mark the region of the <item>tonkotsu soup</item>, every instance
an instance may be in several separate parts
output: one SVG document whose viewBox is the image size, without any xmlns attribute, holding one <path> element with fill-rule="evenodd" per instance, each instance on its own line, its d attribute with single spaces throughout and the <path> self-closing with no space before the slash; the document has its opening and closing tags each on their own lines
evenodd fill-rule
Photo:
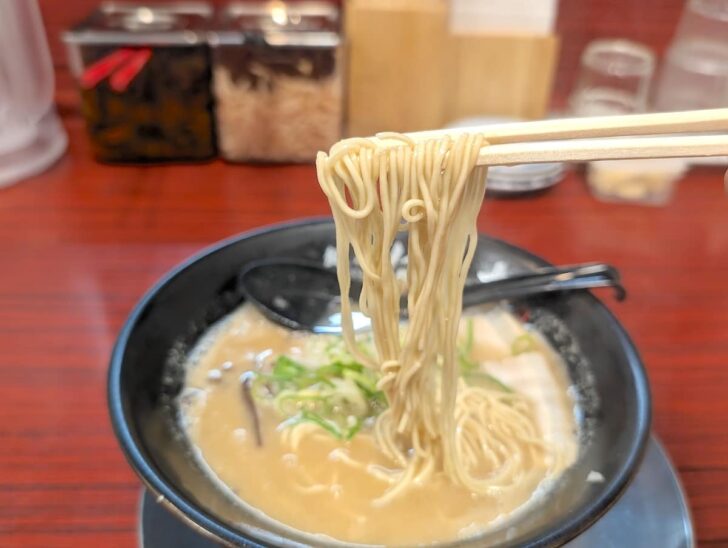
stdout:
<svg viewBox="0 0 728 548">
<path fill-rule="evenodd" d="M 501 488 L 477 495 L 452 482 L 442 471 L 435 470 L 425 481 L 417 481 L 395 496 L 388 496 L 399 467 L 380 451 L 374 433 L 376 418 L 388 405 L 377 385 L 380 374 L 353 359 L 340 337 L 291 332 L 266 320 L 251 305 L 244 305 L 212 328 L 193 351 L 187 365 L 185 387 L 179 397 L 182 424 L 200 463 L 214 481 L 235 500 L 295 529 L 352 543 L 408 545 L 466 538 L 502 523 L 543 495 L 560 473 L 576 459 L 577 433 L 573 402 L 568 394 L 568 377 L 558 356 L 537 333 L 532 332 L 504 308 L 497 306 L 464 312 L 458 336 L 458 360 L 464 384 L 481 388 L 534 424 L 526 447 L 516 448 L 525 455 L 516 472 L 511 474 Z M 515 450 L 510 432 L 492 432 L 497 441 L 492 460 L 475 469 L 485 475 L 505 472 L 494 464 Z M 372 341 L 365 336 L 360 342 L 361 352 L 374 353 Z"/>
</svg>

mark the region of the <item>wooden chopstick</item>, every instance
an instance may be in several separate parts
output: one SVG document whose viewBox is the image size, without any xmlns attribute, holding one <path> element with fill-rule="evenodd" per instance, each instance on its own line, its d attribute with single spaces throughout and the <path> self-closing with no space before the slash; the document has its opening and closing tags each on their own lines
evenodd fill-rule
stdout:
<svg viewBox="0 0 728 548">
<path fill-rule="evenodd" d="M 717 109 L 630 115 L 577 118 L 503 124 L 417 132 L 404 134 L 415 141 L 437 138 L 446 135 L 455 136 L 464 133 L 482 133 L 489 144 L 481 149 L 477 165 L 507 165 L 556 161 L 587 161 L 603 159 L 621 159 L 728 156 L 728 135 L 679 135 L 704 132 L 717 132 L 728 133 L 728 108 Z M 401 145 L 401 141 L 392 139 L 385 134 L 376 136 L 385 147 Z"/>
<path fill-rule="evenodd" d="M 407 133 L 405 134 L 416 141 L 440 137 L 446 134 L 455 135 L 465 132 L 470 133 L 482 133 L 490 144 L 513 143 L 517 142 L 592 138 L 637 135 L 648 135 L 718 131 L 728 131 L 728 108 L 659 113 L 560 119 L 512 123 Z"/>
<path fill-rule="evenodd" d="M 547 162 L 589 161 L 593 160 L 686 157 L 728 156 L 728 135 L 701 135 L 695 136 L 640 137 L 616 137 L 610 138 L 499 144 L 483 147 L 478 158 L 478 165 L 508 165 Z"/>
</svg>

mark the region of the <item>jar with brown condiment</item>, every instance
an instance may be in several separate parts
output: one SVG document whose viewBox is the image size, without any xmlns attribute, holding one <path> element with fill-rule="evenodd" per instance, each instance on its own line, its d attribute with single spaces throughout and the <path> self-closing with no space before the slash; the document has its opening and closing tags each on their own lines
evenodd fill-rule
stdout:
<svg viewBox="0 0 728 548">
<path fill-rule="evenodd" d="M 98 160 L 108 162 L 141 162 L 203 160 L 215 156 L 214 122 L 210 84 L 211 70 L 207 31 L 213 18 L 213 10 L 208 4 L 199 2 L 182 2 L 159 5 L 106 2 L 82 22 L 64 34 L 71 69 L 79 84 L 83 111 L 94 155 Z"/>
<path fill-rule="evenodd" d="M 293 3 L 277 2 L 237 2 L 227 5 L 218 18 L 217 29 L 210 35 L 213 63 L 213 84 L 219 151 L 224 158 L 231 161 L 290 162 L 313 162 L 318 150 L 326 150 L 342 136 L 344 73 L 343 75 L 339 9 L 330 3 L 302 1 Z"/>
</svg>

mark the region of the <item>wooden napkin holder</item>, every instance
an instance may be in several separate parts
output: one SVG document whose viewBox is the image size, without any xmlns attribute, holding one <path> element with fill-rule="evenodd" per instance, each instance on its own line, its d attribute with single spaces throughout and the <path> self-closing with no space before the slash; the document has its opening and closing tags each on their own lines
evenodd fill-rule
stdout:
<svg viewBox="0 0 728 548">
<path fill-rule="evenodd" d="M 414 131 L 440 127 L 459 118 L 477 116 L 505 116 L 529 119 L 542 118 L 547 112 L 558 55 L 559 39 L 554 35 L 496 34 L 450 34 L 448 6 L 445 0 L 349 0 L 346 4 L 346 25 L 349 55 L 348 100 L 348 135 L 369 135 L 383 130 Z"/>
</svg>

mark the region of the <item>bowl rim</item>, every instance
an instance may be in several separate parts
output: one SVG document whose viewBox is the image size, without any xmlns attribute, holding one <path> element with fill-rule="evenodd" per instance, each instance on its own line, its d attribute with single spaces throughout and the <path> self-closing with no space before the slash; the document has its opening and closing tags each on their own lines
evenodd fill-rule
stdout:
<svg viewBox="0 0 728 548">
<path fill-rule="evenodd" d="M 238 529 L 230 526 L 187 499 L 178 489 L 159 474 L 135 442 L 122 401 L 121 376 L 129 338 L 150 303 L 164 287 L 192 265 L 240 241 L 275 232 L 311 225 L 332 223 L 332 217 L 309 217 L 259 227 L 226 238 L 206 247 L 179 263 L 159 278 L 136 303 L 122 326 L 111 353 L 107 378 L 107 405 L 114 433 L 127 461 L 146 487 L 155 495 L 158 503 L 162 503 L 188 525 L 205 535 L 230 545 L 264 546 L 269 542 L 282 540 L 278 534 L 259 529 Z M 623 349 L 635 387 L 637 410 L 634 436 L 628 452 L 611 481 L 602 494 L 561 522 L 558 527 L 548 529 L 540 536 L 527 542 L 525 546 L 552 546 L 567 542 L 589 527 L 619 499 L 635 475 L 644 453 L 650 433 L 651 415 L 651 396 L 647 374 L 635 345 L 615 316 L 599 299 L 589 292 L 584 292 L 585 297 L 604 312 L 608 323 Z M 544 259 L 522 248 L 500 239 L 485 235 L 489 239 L 538 264 L 549 265 Z M 289 541 L 288 545 L 300 545 L 295 541 Z"/>
</svg>

